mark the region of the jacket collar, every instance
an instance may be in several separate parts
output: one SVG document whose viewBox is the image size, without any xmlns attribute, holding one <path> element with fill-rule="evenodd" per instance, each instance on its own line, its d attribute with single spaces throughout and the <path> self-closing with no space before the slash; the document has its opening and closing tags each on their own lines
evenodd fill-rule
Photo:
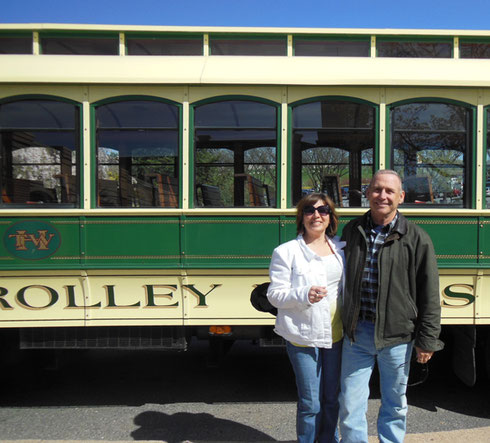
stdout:
<svg viewBox="0 0 490 443">
<path fill-rule="evenodd" d="M 408 225 L 407 219 L 397 210 L 398 218 L 396 223 L 391 232 L 392 233 L 396 232 L 402 236 L 406 234 Z M 359 224 L 365 232 L 369 224 L 370 212 L 372 211 L 368 210 L 359 220 Z"/>
<path fill-rule="evenodd" d="M 305 242 L 302 234 L 297 235 L 297 240 L 301 249 L 304 254 L 307 261 L 311 261 L 318 255 L 310 249 Z M 332 238 L 326 237 L 335 255 L 338 255 L 340 250 L 346 245 L 346 241 L 342 241 L 336 236 Z"/>
</svg>

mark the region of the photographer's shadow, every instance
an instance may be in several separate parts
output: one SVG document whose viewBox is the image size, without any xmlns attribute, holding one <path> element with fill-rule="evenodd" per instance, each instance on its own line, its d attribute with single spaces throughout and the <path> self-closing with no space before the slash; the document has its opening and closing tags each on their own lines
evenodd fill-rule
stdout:
<svg viewBox="0 0 490 443">
<path fill-rule="evenodd" d="M 179 443 L 185 441 L 224 441 L 246 441 L 254 442 L 276 441 L 266 434 L 248 426 L 229 420 L 217 418 L 210 414 L 206 413 L 192 413 L 180 412 L 169 415 L 164 413 L 153 411 L 147 411 L 136 416 L 134 422 L 139 428 L 131 433 L 131 437 L 135 440 L 158 440 L 170 443 Z"/>
</svg>

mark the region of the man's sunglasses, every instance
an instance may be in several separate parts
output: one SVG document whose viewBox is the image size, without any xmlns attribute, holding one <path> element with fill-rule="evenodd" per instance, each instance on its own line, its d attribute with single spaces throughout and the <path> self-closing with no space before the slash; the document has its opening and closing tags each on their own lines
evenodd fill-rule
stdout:
<svg viewBox="0 0 490 443">
<path fill-rule="evenodd" d="M 325 216 L 331 213 L 330 207 L 328 205 L 325 205 L 317 207 L 311 206 L 305 206 L 303 209 L 303 214 L 308 216 L 312 215 L 317 211 L 321 216 Z"/>
</svg>

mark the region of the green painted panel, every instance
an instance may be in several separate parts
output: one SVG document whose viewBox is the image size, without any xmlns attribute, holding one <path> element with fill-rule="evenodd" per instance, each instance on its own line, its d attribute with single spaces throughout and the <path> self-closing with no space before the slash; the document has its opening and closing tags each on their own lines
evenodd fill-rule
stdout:
<svg viewBox="0 0 490 443">
<path fill-rule="evenodd" d="M 433 242 L 439 266 L 444 267 L 473 267 L 477 265 L 478 251 L 478 218 L 474 217 L 414 217 L 409 219 L 414 222 L 427 231 Z"/>
<path fill-rule="evenodd" d="M 295 216 L 253 217 L 242 216 L 132 217 L 45 217 L 33 218 L 7 217 L 0 220 L 0 266 L 4 269 L 40 269 L 175 268 L 268 268 L 273 248 L 296 237 Z M 433 240 L 440 268 L 490 266 L 490 218 L 466 217 L 428 217 L 418 216 L 409 218 L 427 231 Z M 339 221 L 339 236 L 345 224 L 354 217 L 342 217 Z"/>
<path fill-rule="evenodd" d="M 340 217 L 339 220 L 337 232 L 337 235 L 340 236 L 342 235 L 342 231 L 345 226 L 348 222 L 357 217 Z"/>
<path fill-rule="evenodd" d="M 425 230 L 430 236 L 434 245 L 438 263 L 441 268 L 450 267 L 473 267 L 477 265 L 477 258 L 479 222 L 477 217 L 406 217 L 411 221 L 415 223 Z M 341 218 L 339 225 L 339 235 L 341 235 L 342 228 L 354 217 L 348 218 Z"/>
<path fill-rule="evenodd" d="M 281 222 L 281 243 L 283 243 L 293 239 L 297 237 L 296 230 L 296 221 L 295 217 L 285 217 Z"/>
<path fill-rule="evenodd" d="M 479 247 L 480 257 L 479 262 L 487 268 L 490 264 L 490 217 L 486 217 L 481 219 L 480 224 L 480 228 Z"/>
<path fill-rule="evenodd" d="M 63 263 L 66 267 L 75 268 L 80 268 L 80 222 L 78 218 L 72 217 L 74 218 L 61 218 L 51 219 L 51 222 L 56 228 L 60 234 L 62 240 L 60 247 L 51 258 L 51 267 L 59 267 L 59 262 Z"/>
<path fill-rule="evenodd" d="M 280 221 L 278 217 L 188 217 L 185 221 L 185 267 L 227 267 L 259 268 L 268 267 L 272 251 L 280 242 Z"/>
<path fill-rule="evenodd" d="M 143 267 L 155 268 L 164 266 L 170 268 L 180 267 L 180 225 L 178 217 L 93 217 L 86 219 L 84 229 L 85 253 L 85 263 L 88 268 L 100 267 L 105 268 L 109 267 L 114 268 L 124 267 L 128 268 Z"/>
<path fill-rule="evenodd" d="M 0 220 L 0 233 L 2 240 L 0 247 L 0 262 L 3 269 L 44 269 L 48 268 L 67 269 L 80 268 L 80 230 L 78 218 L 50 218 L 46 217 L 28 218 L 13 217 Z"/>
</svg>

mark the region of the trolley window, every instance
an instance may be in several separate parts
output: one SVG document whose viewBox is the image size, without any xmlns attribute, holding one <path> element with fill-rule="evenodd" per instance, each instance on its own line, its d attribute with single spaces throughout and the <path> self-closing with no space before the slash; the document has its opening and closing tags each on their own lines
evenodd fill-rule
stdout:
<svg viewBox="0 0 490 443">
<path fill-rule="evenodd" d="M 0 34 L 0 54 L 32 54 L 32 35 L 22 35 Z"/>
<path fill-rule="evenodd" d="M 459 56 L 462 58 L 487 59 L 490 58 L 490 42 L 488 41 L 460 40 L 459 46 L 460 52 Z"/>
<path fill-rule="evenodd" d="M 399 57 L 404 58 L 408 57 L 413 58 L 452 58 L 452 42 L 434 41 L 429 41 L 425 40 L 421 41 L 405 40 L 397 41 L 378 39 L 377 42 L 377 57 Z"/>
<path fill-rule="evenodd" d="M 230 100 L 196 106 L 194 113 L 194 155 L 195 173 L 194 177 L 195 189 L 195 206 L 231 207 L 276 206 L 276 187 L 277 167 L 276 163 L 277 151 L 277 106 L 254 101 Z"/>
<path fill-rule="evenodd" d="M 109 103 L 96 107 L 97 141 L 97 207 L 178 207 L 179 197 L 179 108 L 175 105 L 158 101 L 134 99 Z"/>
<path fill-rule="evenodd" d="M 330 56 L 353 57 L 369 57 L 370 53 L 370 43 L 369 39 L 358 40 L 356 39 L 341 39 L 339 38 L 333 39 L 305 37 L 294 37 L 294 56 Z"/>
<path fill-rule="evenodd" d="M 1 172 L 2 207 L 20 206 L 39 207 L 79 206 L 79 142 L 80 138 L 79 123 L 79 106 L 55 100 L 37 99 L 29 99 L 0 103 Z"/>
<path fill-rule="evenodd" d="M 294 106 L 292 112 L 293 118 L 291 187 L 293 204 L 297 204 L 303 195 L 312 192 L 326 192 L 338 206 L 349 207 L 369 206 L 365 196 L 365 190 L 373 173 L 374 161 L 373 161 L 375 141 L 375 109 L 372 105 L 344 100 L 322 100 Z"/>
<path fill-rule="evenodd" d="M 256 37 L 210 36 L 210 51 L 211 55 L 244 56 L 287 56 L 287 41 L 286 37 Z"/>
<path fill-rule="evenodd" d="M 126 34 L 127 55 L 164 55 L 168 56 L 175 55 L 203 55 L 203 45 L 202 36 L 175 37 L 169 36 L 133 36 L 129 34 Z"/>
<path fill-rule="evenodd" d="M 41 35 L 40 41 L 41 45 L 42 54 L 85 55 L 119 55 L 119 40 L 117 35 L 111 36 L 93 36 L 95 37 L 85 36 L 81 37 L 77 36 L 53 35 Z"/>
<path fill-rule="evenodd" d="M 471 109 L 453 104 L 416 102 L 393 107 L 391 113 L 392 164 L 394 168 L 402 177 L 406 194 L 404 204 L 436 204 L 457 207 L 470 207 L 470 187 L 469 174 L 471 139 Z"/>
</svg>

